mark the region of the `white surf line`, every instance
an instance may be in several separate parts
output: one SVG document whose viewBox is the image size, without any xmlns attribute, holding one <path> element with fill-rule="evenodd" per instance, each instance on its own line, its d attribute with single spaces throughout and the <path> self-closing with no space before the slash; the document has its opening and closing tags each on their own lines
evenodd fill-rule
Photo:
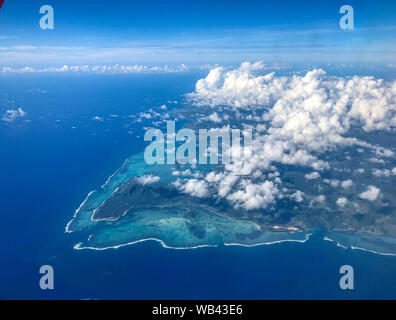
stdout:
<svg viewBox="0 0 396 320">
<path fill-rule="evenodd" d="M 65 228 L 65 233 L 71 233 L 74 232 L 70 230 L 70 226 L 72 222 L 77 216 L 82 207 L 87 201 L 91 194 L 98 190 L 94 190 L 90 192 L 85 199 L 81 204 L 79 207 L 75 212 L 72 218 L 68 223 Z M 105 189 L 103 188 L 110 182 L 111 178 L 115 176 L 126 164 L 128 162 L 129 158 L 127 158 L 123 163 L 121 167 L 114 172 L 106 181 L 101 187 L 101 189 Z M 100 220 L 94 220 L 92 219 L 93 215 L 91 217 L 92 222 L 93 221 L 102 221 Z M 114 192 L 118 190 L 118 186 L 112 193 L 113 194 Z M 116 219 L 114 220 L 110 220 L 113 221 L 118 220 Z M 105 198 L 104 202 L 106 200 Z M 103 203 L 102 201 L 101 205 Z M 95 208 L 94 212 L 96 210 Z M 107 220 L 105 219 L 104 219 L 102 220 Z"/>
<path fill-rule="evenodd" d="M 68 223 L 65 228 L 65 233 L 69 233 L 74 232 L 69 229 L 69 228 L 74 219 L 76 218 L 81 209 L 85 204 L 88 201 L 89 197 L 97 190 L 92 190 L 94 191 L 89 192 L 87 196 L 83 202 L 81 203 L 79 207 L 75 212 L 72 218 Z"/>
<path fill-rule="evenodd" d="M 85 204 L 90 196 L 95 192 L 98 190 L 94 190 L 90 192 L 85 199 L 80 205 L 78 209 L 75 212 L 72 218 L 67 224 L 65 228 L 65 233 L 71 233 L 74 232 L 70 230 L 70 226 L 73 221 L 77 216 L 77 215 L 81 209 Z M 103 189 L 108 184 L 112 177 L 113 177 L 125 166 L 129 159 L 128 157 L 123 163 L 121 167 L 114 172 L 106 181 L 101 187 Z M 91 218 L 92 222 L 96 220 L 92 220 L 92 214 Z M 117 187 L 115 191 L 119 189 Z M 95 208 L 94 212 L 96 210 Z"/>
<path fill-rule="evenodd" d="M 326 236 L 323 239 L 324 241 L 335 242 L 337 247 L 340 247 L 344 249 L 349 249 L 347 248 L 349 247 L 345 246 L 339 242 L 334 241 L 336 240 L 331 239 Z"/>
<path fill-rule="evenodd" d="M 396 254 L 392 253 L 385 253 L 379 252 L 372 250 L 367 249 L 359 247 L 358 247 L 351 245 L 350 248 L 354 250 L 358 250 L 365 251 L 376 254 L 387 256 L 396 256 Z"/>
<path fill-rule="evenodd" d="M 112 178 L 125 166 L 129 159 L 128 157 L 123 163 L 121 167 L 114 172 L 106 181 L 101 187 L 103 190 L 110 181 L 111 179 Z"/>
<path fill-rule="evenodd" d="M 164 248 L 178 250 L 186 250 L 202 248 L 207 247 L 217 247 L 217 245 L 201 245 L 190 247 L 173 247 L 166 245 L 166 243 L 162 240 L 155 238 L 148 238 L 144 239 L 138 240 L 123 244 L 112 246 L 100 248 L 96 247 L 84 246 L 82 246 L 82 242 L 79 243 L 74 246 L 73 249 L 78 250 L 87 250 L 85 249 L 101 251 L 111 249 L 119 249 L 117 248 L 128 246 L 147 241 L 155 241 L 160 243 Z"/>
<path fill-rule="evenodd" d="M 267 245 L 280 244 L 278 243 L 289 242 L 293 242 L 304 243 L 309 240 L 309 239 L 312 234 L 312 233 L 305 235 L 305 239 L 301 240 L 290 239 L 280 240 L 270 242 L 266 242 L 254 244 L 249 244 L 231 243 L 224 243 L 225 246 L 234 246 L 251 247 Z"/>
<path fill-rule="evenodd" d="M 178 250 L 186 250 L 202 248 L 207 247 L 218 247 L 218 245 L 201 245 L 189 247 L 176 247 L 168 246 L 163 240 L 155 238 L 147 238 L 139 240 L 113 246 L 103 247 L 102 248 L 87 246 L 82 246 L 82 242 L 77 243 L 72 249 L 79 250 L 91 250 L 102 251 L 110 249 L 119 249 L 117 248 L 128 246 L 147 241 L 155 241 L 160 243 L 164 248 Z M 301 240 L 289 239 L 253 244 L 250 245 L 237 243 L 224 243 L 224 246 L 233 246 L 252 247 L 259 246 L 276 244 L 286 242 L 291 242 L 304 243 L 309 240 L 312 233 L 310 233 L 305 235 L 305 239 Z"/>
<path fill-rule="evenodd" d="M 323 239 L 323 240 L 332 242 L 336 242 L 336 244 L 337 246 L 342 248 L 345 249 L 359 250 L 368 252 L 381 255 L 388 256 L 396 256 L 396 253 L 387 253 L 379 252 L 372 250 L 359 247 L 351 245 L 349 247 L 342 244 L 325 236 Z"/>
</svg>

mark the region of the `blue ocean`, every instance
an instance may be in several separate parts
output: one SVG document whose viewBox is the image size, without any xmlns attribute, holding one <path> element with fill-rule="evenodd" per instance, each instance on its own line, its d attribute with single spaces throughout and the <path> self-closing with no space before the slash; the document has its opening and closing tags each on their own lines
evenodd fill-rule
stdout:
<svg viewBox="0 0 396 320">
<path fill-rule="evenodd" d="M 144 150 L 144 124 L 129 121 L 134 116 L 155 106 L 168 105 L 177 108 L 185 93 L 193 91 L 196 82 L 204 73 L 173 74 L 81 75 L 21 74 L 0 76 L 0 104 L 4 110 L 22 107 L 27 116 L 10 124 L 4 122 L 0 124 L 1 157 L 0 256 L 0 299 L 392 299 L 396 298 L 396 258 L 359 250 L 345 249 L 332 242 L 324 241 L 322 232 L 318 230 L 305 242 L 286 242 L 252 247 L 230 246 L 207 247 L 187 250 L 166 249 L 157 242 L 148 241 L 129 246 L 101 251 L 72 249 L 78 240 L 74 234 L 65 234 L 65 227 L 89 192 L 101 186 L 130 156 Z M 341 265 L 353 265 L 355 278 L 353 290 L 341 290 L 339 284 Z M 40 275 L 39 270 L 42 265 L 51 265 L 54 270 L 54 290 L 41 290 L 39 286 Z"/>
</svg>

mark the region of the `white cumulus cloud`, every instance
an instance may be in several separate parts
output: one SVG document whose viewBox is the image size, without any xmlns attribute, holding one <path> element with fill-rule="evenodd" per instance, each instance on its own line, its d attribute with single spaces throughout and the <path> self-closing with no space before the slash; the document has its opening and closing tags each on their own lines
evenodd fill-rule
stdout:
<svg viewBox="0 0 396 320">
<path fill-rule="evenodd" d="M 394 152 L 350 136 L 351 129 L 358 129 L 365 133 L 380 130 L 393 130 L 396 126 L 396 82 L 388 82 L 368 76 L 339 77 L 329 75 L 321 69 L 314 69 L 302 75 L 277 76 L 273 73 L 264 74 L 265 66 L 260 62 L 253 63 L 245 62 L 232 71 L 222 67 L 213 67 L 206 77 L 197 81 L 195 91 L 187 95 L 189 101 L 211 115 L 218 114 L 219 110 L 228 112 L 235 122 L 243 119 L 253 121 L 255 125 L 249 125 L 255 133 L 250 156 L 237 158 L 232 163 L 224 165 L 220 172 L 207 175 L 205 181 L 218 197 L 227 199 L 237 206 L 248 210 L 266 208 L 282 195 L 276 186 L 282 183 L 280 177 L 275 178 L 266 173 L 272 172 L 277 164 L 308 167 L 315 171 L 306 175 L 307 179 L 319 178 L 322 172 L 331 169 L 330 164 L 321 155 L 341 148 L 354 146 L 372 151 L 378 157 L 392 157 Z M 341 182 L 335 178 L 326 182 L 335 187 L 340 184 L 344 188 L 350 188 L 354 183 L 349 179 Z M 378 196 L 374 187 L 360 195 L 368 199 Z M 325 201 L 324 195 L 313 199 L 316 203 Z M 232 130 L 229 126 L 224 126 L 221 130 Z M 240 154 L 245 154 L 245 150 L 242 146 Z"/>
<path fill-rule="evenodd" d="M 337 199 L 336 203 L 340 208 L 341 206 L 341 208 L 345 206 L 347 202 L 347 198 L 343 197 L 341 197 Z"/>
<path fill-rule="evenodd" d="M 311 180 L 318 179 L 320 176 L 321 175 L 317 172 L 311 172 L 313 173 L 305 174 L 305 178 L 309 180 Z"/>
<path fill-rule="evenodd" d="M 4 114 L 2 118 L 2 121 L 9 122 L 9 123 L 13 122 L 17 119 L 20 118 L 25 117 L 27 113 L 21 108 L 16 109 L 18 110 L 7 110 Z"/>
<path fill-rule="evenodd" d="M 365 199 L 371 201 L 376 201 L 380 193 L 380 189 L 372 185 L 370 185 L 366 191 L 361 193 L 359 196 L 360 198 Z"/>
<path fill-rule="evenodd" d="M 353 185 L 353 181 L 350 179 L 346 180 L 341 183 L 342 188 L 346 189 L 352 186 Z"/>
<path fill-rule="evenodd" d="M 159 181 L 160 179 L 160 177 L 156 176 L 154 176 L 150 174 L 151 175 L 146 175 L 139 177 L 136 178 L 139 184 L 146 185 L 155 183 Z"/>
</svg>

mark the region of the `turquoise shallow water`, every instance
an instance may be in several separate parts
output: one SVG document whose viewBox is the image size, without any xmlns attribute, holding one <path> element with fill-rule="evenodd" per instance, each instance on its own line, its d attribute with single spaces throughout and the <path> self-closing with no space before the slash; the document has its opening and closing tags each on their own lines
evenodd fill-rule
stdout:
<svg viewBox="0 0 396 320">
<path fill-rule="evenodd" d="M 160 183 L 166 185 L 176 180 L 172 173 L 173 165 L 149 165 L 145 162 L 143 153 L 138 153 L 125 161 L 120 169 L 110 176 L 100 188 L 89 193 L 87 197 L 77 210 L 73 218 L 66 227 L 66 233 L 80 232 L 81 239 L 73 248 L 78 249 L 102 250 L 137 244 L 143 241 L 159 241 L 165 248 L 188 249 L 206 246 L 230 245 L 249 246 L 278 243 L 288 241 L 305 242 L 315 230 L 308 230 L 304 232 L 275 232 L 261 231 L 258 225 L 251 221 L 232 218 L 223 214 L 215 208 L 194 202 L 186 195 L 184 203 L 164 202 L 160 205 L 149 205 L 134 209 L 115 221 L 97 221 L 91 219 L 93 213 L 118 187 L 131 178 L 150 174 L 160 177 Z M 339 247 L 363 250 L 384 255 L 396 255 L 396 239 L 366 235 L 357 235 L 338 232 L 325 232 L 324 240 L 337 243 Z"/>
<path fill-rule="evenodd" d="M 77 250 L 86 248 L 95 249 L 113 248 L 135 243 L 148 239 L 158 239 L 165 247 L 180 248 L 193 248 L 201 246 L 215 246 L 219 244 L 231 244 L 254 245 L 288 240 L 303 241 L 308 237 L 306 232 L 285 233 L 275 232 L 262 232 L 254 222 L 232 218 L 223 214 L 215 209 L 207 206 L 203 202 L 201 205 L 186 196 L 183 203 L 160 202 L 160 205 L 152 206 L 148 202 L 145 207 L 133 209 L 116 221 L 93 221 L 91 217 L 95 209 L 99 207 L 120 185 L 131 178 L 142 176 L 149 173 L 160 178 L 160 183 L 167 184 L 176 179 L 172 174 L 172 165 L 147 165 L 142 154 L 138 154 L 126 160 L 121 168 L 112 175 L 101 188 L 90 193 L 78 209 L 66 228 L 66 233 L 82 232 L 82 236 L 87 237 L 74 246 Z"/>
</svg>

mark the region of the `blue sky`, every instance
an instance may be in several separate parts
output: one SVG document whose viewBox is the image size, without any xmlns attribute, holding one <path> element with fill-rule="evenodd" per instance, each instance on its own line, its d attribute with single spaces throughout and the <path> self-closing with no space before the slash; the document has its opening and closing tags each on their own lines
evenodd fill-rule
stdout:
<svg viewBox="0 0 396 320">
<path fill-rule="evenodd" d="M 363 63 L 395 64 L 396 1 L 304 1 L 235 1 L 231 0 L 193 1 L 133 1 L 119 0 L 107 1 L 95 0 L 77 1 L 45 0 L 6 0 L 0 12 L 0 66 L 84 64 L 145 64 L 149 65 L 164 64 L 231 64 L 246 60 L 288 64 L 309 62 L 318 64 L 331 63 Z M 41 30 L 39 26 L 39 7 L 45 4 L 53 5 L 55 13 L 55 30 Z M 339 26 L 340 8 L 344 3 L 354 7 L 355 30 L 351 31 L 341 30 Z"/>
</svg>

